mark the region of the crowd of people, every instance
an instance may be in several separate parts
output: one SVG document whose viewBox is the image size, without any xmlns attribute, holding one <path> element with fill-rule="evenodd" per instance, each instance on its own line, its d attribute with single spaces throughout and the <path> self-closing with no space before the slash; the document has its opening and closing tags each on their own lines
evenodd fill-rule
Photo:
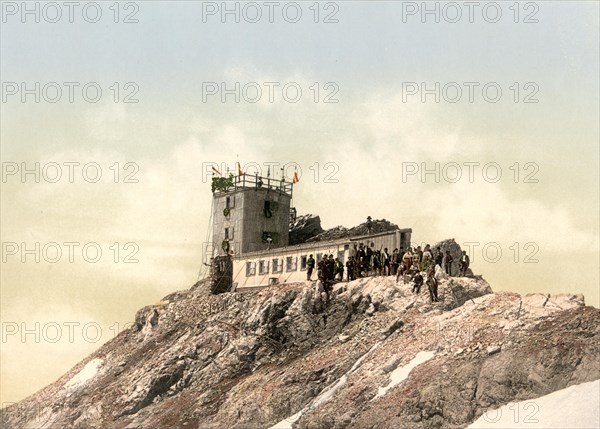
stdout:
<svg viewBox="0 0 600 429">
<path fill-rule="evenodd" d="M 433 251 L 428 243 L 423 249 L 419 245 L 415 248 L 410 247 L 405 251 L 403 247 L 397 248 L 390 253 L 387 248 L 376 250 L 361 243 L 353 246 L 348 261 L 344 264 L 339 257 L 334 259 L 333 255 L 326 255 L 316 264 L 318 280 L 322 282 L 327 296 L 334 282 L 344 280 L 344 272 L 348 282 L 361 277 L 376 276 L 396 276 L 396 283 L 402 277 L 405 282 L 408 276 L 413 283 L 413 292 L 418 294 L 424 282 L 423 273 L 427 275 L 427 283 L 431 300 L 437 303 L 437 281 L 435 277 L 435 267 L 439 266 L 447 275 L 452 276 L 452 270 L 454 259 L 447 249 L 444 253 L 439 246 Z M 458 276 L 465 276 L 470 263 L 469 256 L 463 250 L 459 263 Z M 312 253 L 307 260 L 307 280 L 311 280 L 313 271 L 315 267 L 315 260 Z"/>
</svg>

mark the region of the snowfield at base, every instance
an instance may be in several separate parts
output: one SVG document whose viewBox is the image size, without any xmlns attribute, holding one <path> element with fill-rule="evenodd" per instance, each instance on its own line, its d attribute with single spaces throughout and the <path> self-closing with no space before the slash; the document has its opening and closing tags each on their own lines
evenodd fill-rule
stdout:
<svg viewBox="0 0 600 429">
<path fill-rule="evenodd" d="M 63 386 L 67 389 L 75 389 L 86 383 L 88 381 L 95 377 L 99 369 L 102 365 L 104 363 L 102 359 L 96 358 L 87 363 L 81 371 L 74 376 Z"/>
<path fill-rule="evenodd" d="M 399 384 L 407 378 L 412 370 L 419 365 L 429 360 L 435 356 L 435 353 L 431 351 L 420 351 L 408 364 L 402 367 L 396 368 L 390 375 L 391 381 L 387 386 L 383 387 L 379 387 L 377 395 L 371 400 L 375 400 L 380 397 L 385 395 L 388 391 Z"/>
<path fill-rule="evenodd" d="M 494 411 L 490 410 L 469 426 L 466 429 L 521 429 L 525 428 L 532 429 L 593 429 L 600 428 L 600 380 L 572 386 L 535 399 L 514 403 L 510 403 Z"/>
</svg>

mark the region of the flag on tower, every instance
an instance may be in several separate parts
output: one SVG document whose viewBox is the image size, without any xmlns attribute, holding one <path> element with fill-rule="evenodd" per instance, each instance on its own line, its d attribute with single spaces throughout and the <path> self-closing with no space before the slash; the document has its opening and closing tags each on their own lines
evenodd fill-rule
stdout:
<svg viewBox="0 0 600 429">
<path fill-rule="evenodd" d="M 299 182 L 299 177 L 297 171 L 295 171 L 293 175 L 293 182 L 294 184 Z"/>
<path fill-rule="evenodd" d="M 213 165 L 212 168 L 213 172 L 220 176 L 222 175 Z"/>
<path fill-rule="evenodd" d="M 238 176 L 241 176 L 245 174 L 242 170 L 240 164 L 239 160 L 237 163 L 238 171 Z"/>
</svg>

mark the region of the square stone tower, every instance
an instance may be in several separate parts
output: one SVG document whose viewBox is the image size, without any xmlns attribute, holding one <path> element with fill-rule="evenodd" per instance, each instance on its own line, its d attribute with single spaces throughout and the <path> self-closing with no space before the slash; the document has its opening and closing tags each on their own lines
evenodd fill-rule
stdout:
<svg viewBox="0 0 600 429">
<path fill-rule="evenodd" d="M 256 176 L 241 175 L 243 176 L 231 176 L 227 179 L 217 178 L 219 185 L 215 190 L 213 178 L 213 228 L 212 237 L 215 255 L 224 255 L 233 252 L 237 255 L 245 253 L 270 249 L 287 246 L 289 242 L 289 218 L 293 184 L 284 180 L 267 178 Z"/>
</svg>

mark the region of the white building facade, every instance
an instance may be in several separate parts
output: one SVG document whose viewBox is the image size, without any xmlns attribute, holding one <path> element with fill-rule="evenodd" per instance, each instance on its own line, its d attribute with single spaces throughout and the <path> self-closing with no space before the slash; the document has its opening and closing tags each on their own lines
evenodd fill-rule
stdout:
<svg viewBox="0 0 600 429">
<path fill-rule="evenodd" d="M 233 256 L 233 289 L 240 289 L 264 286 L 272 284 L 304 281 L 307 277 L 307 260 L 311 253 L 317 263 L 325 256 L 333 255 L 334 258 L 339 258 L 345 264 L 350 256 L 354 256 L 356 247 L 362 244 L 376 250 L 387 248 L 390 254 L 394 249 L 402 247 L 406 248 L 410 246 L 412 229 L 397 229 L 392 231 L 362 236 L 345 238 L 336 240 L 312 242 L 262 251 L 247 253 Z M 317 277 L 315 269 L 312 276 L 313 281 Z"/>
</svg>

